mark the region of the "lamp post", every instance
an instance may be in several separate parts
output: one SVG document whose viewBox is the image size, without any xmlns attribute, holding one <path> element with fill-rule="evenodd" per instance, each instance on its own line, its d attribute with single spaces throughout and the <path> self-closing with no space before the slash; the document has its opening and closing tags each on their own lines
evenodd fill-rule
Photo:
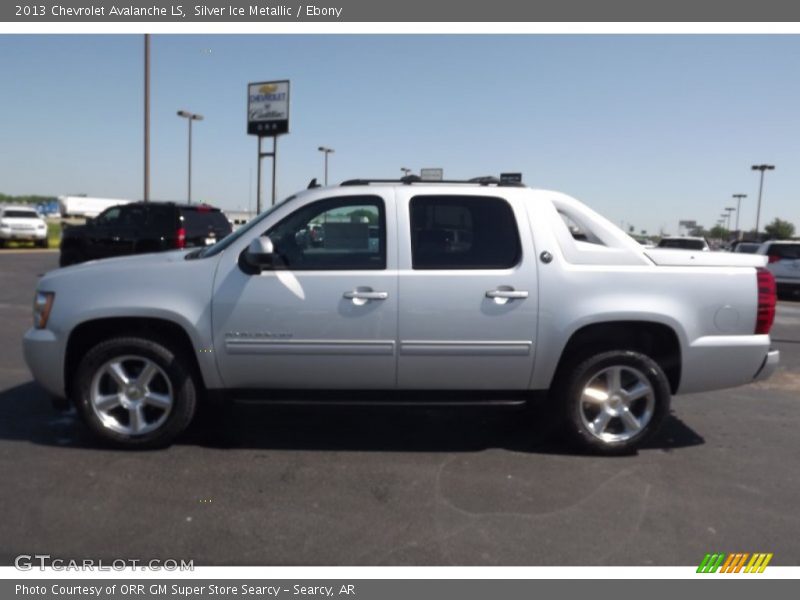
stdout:
<svg viewBox="0 0 800 600">
<path fill-rule="evenodd" d="M 180 117 L 186 118 L 188 121 L 188 194 L 188 204 L 191 204 L 191 181 L 192 153 L 192 122 L 196 120 L 203 120 L 203 115 L 183 110 L 179 110 L 176 114 Z"/>
<path fill-rule="evenodd" d="M 145 33 L 144 38 L 144 183 L 143 198 L 144 202 L 149 202 L 150 180 L 150 82 L 150 35 Z"/>
<path fill-rule="evenodd" d="M 334 149 L 322 146 L 320 146 L 317 150 L 324 153 L 324 181 L 326 187 L 328 184 L 328 155 L 334 152 Z"/>
<path fill-rule="evenodd" d="M 754 170 L 760 171 L 760 181 L 757 211 L 756 230 L 755 232 L 758 239 L 759 228 L 760 224 L 760 214 L 762 197 L 764 176 L 764 172 L 768 170 L 775 170 L 775 165 L 761 164 L 759 165 L 752 165 L 751 169 Z"/>
<path fill-rule="evenodd" d="M 734 211 L 737 209 L 734 207 L 725 207 L 725 211 L 727 212 L 727 227 L 730 233 L 730 227 L 731 223 L 730 223 L 732 211 Z"/>
<path fill-rule="evenodd" d="M 739 232 L 739 221 L 741 202 L 742 199 L 747 197 L 747 194 L 733 194 L 732 197 L 737 199 L 736 218 L 736 231 Z"/>
</svg>

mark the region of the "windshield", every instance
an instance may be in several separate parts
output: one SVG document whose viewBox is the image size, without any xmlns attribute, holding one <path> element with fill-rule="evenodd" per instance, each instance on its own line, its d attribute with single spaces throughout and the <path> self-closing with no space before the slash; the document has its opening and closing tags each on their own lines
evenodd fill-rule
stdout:
<svg viewBox="0 0 800 600">
<path fill-rule="evenodd" d="M 22 218 L 37 219 L 39 218 L 37 213 L 33 211 L 17 210 L 6 210 L 3 214 L 4 217 L 9 218 Z"/>
<path fill-rule="evenodd" d="M 252 229 L 260 224 L 264 219 L 278 208 L 295 198 L 296 196 L 292 195 L 269 208 L 238 229 L 234 232 L 228 235 L 215 244 L 208 246 L 197 252 L 193 252 L 187 255 L 187 258 L 206 258 L 220 253 Z"/>
</svg>

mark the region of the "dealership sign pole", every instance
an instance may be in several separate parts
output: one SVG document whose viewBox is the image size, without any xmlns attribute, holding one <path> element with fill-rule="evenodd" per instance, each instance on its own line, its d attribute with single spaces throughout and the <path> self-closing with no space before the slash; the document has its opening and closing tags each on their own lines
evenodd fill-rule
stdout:
<svg viewBox="0 0 800 600">
<path fill-rule="evenodd" d="M 261 164 L 264 157 L 272 157 L 272 205 L 276 204 L 276 192 L 277 136 L 289 133 L 289 92 L 290 82 L 286 80 L 252 83 L 248 84 L 248 134 L 258 136 L 257 207 L 257 213 L 261 213 Z M 262 152 L 262 141 L 264 137 L 271 137 L 273 141 L 272 152 Z"/>
</svg>

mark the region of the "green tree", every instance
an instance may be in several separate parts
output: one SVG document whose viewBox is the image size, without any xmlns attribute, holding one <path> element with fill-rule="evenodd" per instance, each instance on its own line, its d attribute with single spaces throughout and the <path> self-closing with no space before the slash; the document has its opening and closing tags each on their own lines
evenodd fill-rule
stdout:
<svg viewBox="0 0 800 600">
<path fill-rule="evenodd" d="M 728 239 L 729 235 L 729 231 L 721 225 L 715 225 L 708 233 L 708 237 L 716 239 Z"/>
<path fill-rule="evenodd" d="M 775 218 L 772 222 L 765 226 L 765 231 L 771 239 L 785 239 L 793 237 L 795 231 L 795 227 L 792 223 L 783 220 L 779 218 Z"/>
<path fill-rule="evenodd" d="M 710 234 L 710 232 L 705 230 L 702 225 L 699 225 L 689 230 L 689 235 L 693 237 L 708 237 Z"/>
</svg>

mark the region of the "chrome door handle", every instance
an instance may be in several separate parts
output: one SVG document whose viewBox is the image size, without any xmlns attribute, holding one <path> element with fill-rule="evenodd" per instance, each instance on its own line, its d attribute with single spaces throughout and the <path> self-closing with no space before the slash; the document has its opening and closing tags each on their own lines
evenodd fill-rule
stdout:
<svg viewBox="0 0 800 600">
<path fill-rule="evenodd" d="M 384 300 L 388 298 L 388 292 L 378 291 L 348 291 L 343 294 L 344 299 L 359 300 Z"/>
<path fill-rule="evenodd" d="M 523 299 L 528 298 L 529 294 L 528 291 L 506 290 L 501 290 L 497 289 L 495 290 L 491 290 L 486 292 L 485 297 L 493 299 Z"/>
</svg>

